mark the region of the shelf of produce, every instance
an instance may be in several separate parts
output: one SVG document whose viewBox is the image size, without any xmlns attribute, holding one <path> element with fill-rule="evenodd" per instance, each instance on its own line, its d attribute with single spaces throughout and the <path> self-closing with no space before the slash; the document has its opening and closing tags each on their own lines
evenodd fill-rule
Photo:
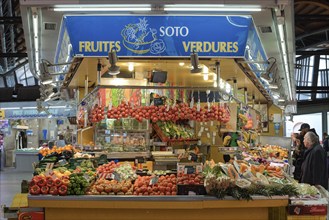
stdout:
<svg viewBox="0 0 329 220">
<path fill-rule="evenodd" d="M 143 157 L 148 158 L 150 157 L 150 153 L 148 152 L 112 152 L 108 153 L 100 152 L 95 152 L 95 156 L 99 156 L 103 154 L 107 155 L 107 158 L 110 159 L 135 159 L 137 157 Z"/>
<path fill-rule="evenodd" d="M 268 219 L 269 209 L 275 207 L 286 207 L 288 204 L 288 197 L 283 196 L 268 198 L 260 196 L 254 197 L 252 201 L 239 201 L 232 198 L 227 198 L 223 200 L 219 200 L 214 197 L 208 196 L 123 196 L 32 196 L 28 196 L 29 207 L 40 207 L 45 208 L 45 217 L 47 220 L 58 219 L 66 220 L 67 219 L 108 219 L 109 216 L 114 219 L 153 219 L 170 219 L 174 220 L 183 219 L 198 219 L 202 216 L 203 219 L 218 219 L 219 215 L 223 219 L 252 219 L 257 220 L 264 219 Z"/>
</svg>

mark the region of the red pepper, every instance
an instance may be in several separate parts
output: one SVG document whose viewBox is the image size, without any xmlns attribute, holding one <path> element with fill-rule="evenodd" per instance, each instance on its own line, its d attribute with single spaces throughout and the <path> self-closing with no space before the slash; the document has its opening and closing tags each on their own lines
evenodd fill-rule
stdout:
<svg viewBox="0 0 329 220">
<path fill-rule="evenodd" d="M 41 189 L 41 193 L 44 194 L 48 194 L 49 190 L 49 187 L 47 186 L 42 186 Z"/>
<path fill-rule="evenodd" d="M 46 180 L 43 178 L 42 178 L 38 180 L 37 185 L 41 187 L 46 186 Z"/>
<path fill-rule="evenodd" d="M 33 181 L 37 183 L 41 178 L 42 180 L 42 177 L 37 175 L 36 177 L 35 175 L 32 179 L 32 181 Z"/>
<path fill-rule="evenodd" d="M 37 183 L 37 182 L 32 179 L 29 183 L 30 188 L 31 187 L 38 184 Z"/>
<path fill-rule="evenodd" d="M 33 195 L 39 195 L 40 193 L 40 187 L 37 185 L 32 185 L 34 186 L 30 187 L 30 194 Z"/>
<path fill-rule="evenodd" d="M 68 190 L 67 186 L 63 185 L 61 185 L 58 189 L 58 191 L 59 195 L 63 196 L 67 195 L 67 190 Z"/>
<path fill-rule="evenodd" d="M 50 186 L 49 193 L 49 194 L 54 195 L 58 195 L 58 190 L 56 186 L 52 186 L 51 188 Z"/>
<path fill-rule="evenodd" d="M 55 179 L 54 184 L 56 187 L 60 187 L 62 184 L 62 180 L 58 179 Z"/>
<path fill-rule="evenodd" d="M 48 187 L 52 187 L 54 184 L 54 180 L 52 178 L 48 178 L 46 182 L 46 184 Z"/>
</svg>

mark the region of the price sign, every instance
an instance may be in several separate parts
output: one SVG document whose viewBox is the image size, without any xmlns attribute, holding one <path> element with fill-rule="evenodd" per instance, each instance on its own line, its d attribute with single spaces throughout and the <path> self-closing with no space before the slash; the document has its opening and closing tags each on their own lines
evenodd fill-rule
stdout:
<svg viewBox="0 0 329 220">
<path fill-rule="evenodd" d="M 68 162 L 68 161 L 64 159 L 60 160 L 58 162 L 59 165 L 63 166 L 69 163 Z"/>
<path fill-rule="evenodd" d="M 155 176 L 151 178 L 149 184 L 149 185 L 153 185 L 157 183 L 158 183 L 159 177 L 157 176 Z"/>
<path fill-rule="evenodd" d="M 184 174 L 191 174 L 195 173 L 195 167 L 193 166 L 185 166 L 184 170 Z"/>
<path fill-rule="evenodd" d="M 111 179 L 115 180 L 119 182 L 121 181 L 121 177 L 119 173 L 115 172 L 114 171 L 111 175 Z"/>
<path fill-rule="evenodd" d="M 54 165 L 54 163 L 47 163 L 46 165 L 46 169 L 47 171 L 51 171 L 52 173 L 52 169 Z"/>
</svg>

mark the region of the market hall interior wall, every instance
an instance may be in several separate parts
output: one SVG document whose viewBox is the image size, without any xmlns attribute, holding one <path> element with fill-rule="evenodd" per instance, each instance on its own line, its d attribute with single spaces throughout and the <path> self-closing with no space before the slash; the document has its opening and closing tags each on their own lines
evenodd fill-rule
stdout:
<svg viewBox="0 0 329 220">
<path fill-rule="evenodd" d="M 283 129 L 284 125 L 282 121 L 280 124 L 280 127 L 278 135 L 276 134 L 275 133 L 274 125 L 273 120 L 270 120 L 270 116 L 276 114 L 280 114 L 282 118 L 282 110 L 278 107 L 272 104 L 273 105 L 269 105 L 268 112 L 269 123 L 268 124 L 268 132 L 264 132 L 260 135 L 269 136 L 277 136 L 282 137 L 283 135 Z"/>
</svg>

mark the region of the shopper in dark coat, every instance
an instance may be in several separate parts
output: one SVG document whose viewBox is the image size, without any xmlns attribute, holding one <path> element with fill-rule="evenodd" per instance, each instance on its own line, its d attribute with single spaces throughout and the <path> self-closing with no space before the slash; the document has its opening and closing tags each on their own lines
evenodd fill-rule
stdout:
<svg viewBox="0 0 329 220">
<path fill-rule="evenodd" d="M 307 183 L 313 185 L 320 185 L 327 189 L 328 189 L 328 176 L 327 155 L 325 151 L 320 144 L 318 136 L 312 132 L 307 132 L 304 138 L 304 144 L 307 149 L 304 154 L 305 159 L 302 165 L 301 183 Z"/>
<path fill-rule="evenodd" d="M 294 179 L 299 180 L 301 179 L 302 165 L 303 162 L 305 158 L 305 156 L 304 154 L 306 150 L 306 148 L 304 145 L 304 137 L 307 132 L 312 131 L 317 137 L 318 135 L 313 127 L 311 130 L 309 123 L 303 123 L 298 131 L 300 131 L 300 133 L 295 139 L 297 145 L 295 150 L 293 154 L 293 158 L 294 158 L 293 164 L 295 168 L 293 175 L 294 175 Z"/>
</svg>

